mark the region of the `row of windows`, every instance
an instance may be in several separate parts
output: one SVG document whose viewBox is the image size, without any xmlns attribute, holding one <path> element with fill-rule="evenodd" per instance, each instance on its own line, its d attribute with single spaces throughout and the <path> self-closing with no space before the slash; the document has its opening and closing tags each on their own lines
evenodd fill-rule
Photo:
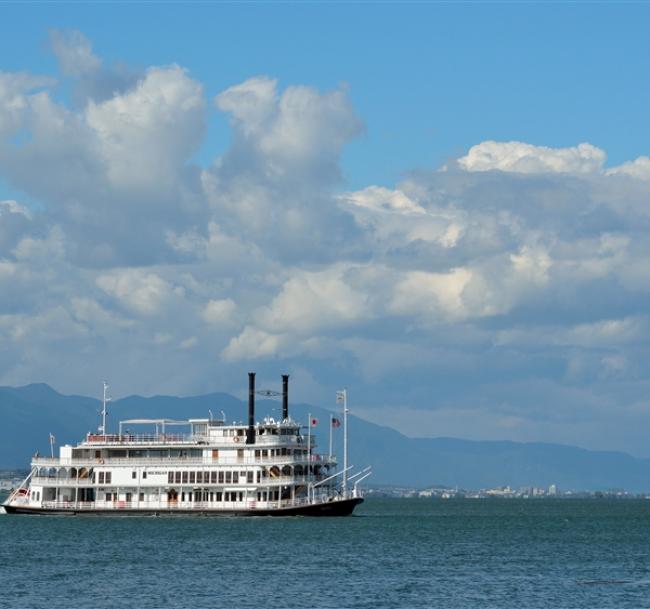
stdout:
<svg viewBox="0 0 650 609">
<path fill-rule="evenodd" d="M 272 457 L 292 455 L 307 455 L 308 450 L 304 449 L 294 449 L 284 447 L 286 448 L 270 449 L 255 449 L 255 458 L 259 459 L 261 457 Z"/>
<path fill-rule="evenodd" d="M 181 492 L 180 497 L 181 502 L 198 502 L 220 502 L 224 501 L 228 502 L 241 501 L 245 500 L 243 491 L 225 491 L 227 492 L 201 490 L 192 492 Z M 270 490 L 268 491 L 257 491 L 257 501 L 277 501 L 279 498 L 279 490 Z M 118 501 L 118 493 L 105 492 L 105 501 Z M 133 493 L 125 493 L 125 501 L 129 502 L 133 501 Z M 138 497 L 140 502 L 145 502 L 145 493 L 139 493 Z M 178 499 L 169 497 L 170 502 Z"/>
<path fill-rule="evenodd" d="M 105 501 L 118 501 L 118 493 L 105 492 Z M 125 493 L 125 501 L 130 502 L 133 500 L 133 493 Z M 145 500 L 145 493 L 139 493 L 139 501 L 142 502 Z"/>
<path fill-rule="evenodd" d="M 212 492 L 204 491 L 197 491 L 193 492 L 182 492 L 180 498 L 181 501 L 196 502 L 220 502 L 224 501 L 229 502 L 240 501 L 244 501 L 244 493 L 240 491 Z"/>
<path fill-rule="evenodd" d="M 98 473 L 98 480 L 99 484 L 110 484 L 112 479 L 112 474 L 110 471 L 106 472 L 101 471 L 99 472 Z"/>
<path fill-rule="evenodd" d="M 197 483 L 228 484 L 246 483 L 251 484 L 254 480 L 254 471 L 213 471 L 209 472 L 197 471 L 168 471 L 168 484 L 193 484 Z M 261 472 L 257 470 L 257 482 L 261 481 Z"/>
</svg>

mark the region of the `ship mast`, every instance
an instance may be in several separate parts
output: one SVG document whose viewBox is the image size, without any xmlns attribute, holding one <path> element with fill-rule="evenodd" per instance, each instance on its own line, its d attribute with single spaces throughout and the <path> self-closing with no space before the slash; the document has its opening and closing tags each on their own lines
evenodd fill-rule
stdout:
<svg viewBox="0 0 650 609">
<path fill-rule="evenodd" d="M 348 471 L 348 417 L 347 394 L 347 388 L 336 392 L 336 401 L 343 404 L 343 429 L 344 433 L 343 444 L 343 458 L 342 485 L 343 495 L 345 499 L 347 493 Z"/>
<path fill-rule="evenodd" d="M 102 435 L 106 435 L 106 427 L 107 407 L 107 403 L 112 400 L 108 393 L 109 386 L 107 381 L 103 381 L 103 404 L 101 413 L 102 417 L 102 423 L 99 430 Z"/>
</svg>

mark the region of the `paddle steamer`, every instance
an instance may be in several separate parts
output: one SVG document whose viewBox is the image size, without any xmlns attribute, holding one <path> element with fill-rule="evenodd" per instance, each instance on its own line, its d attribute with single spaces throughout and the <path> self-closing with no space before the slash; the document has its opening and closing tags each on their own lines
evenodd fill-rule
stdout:
<svg viewBox="0 0 650 609">
<path fill-rule="evenodd" d="M 371 473 L 369 467 L 351 476 L 347 460 L 347 395 L 345 391 L 336 394 L 343 402 L 344 460 L 341 470 L 330 450 L 330 455 L 317 454 L 311 419 L 304 426 L 290 418 L 288 406 L 288 374 L 282 377 L 282 419 L 277 421 L 270 417 L 255 422 L 255 373 L 249 373 L 248 423 L 227 424 L 225 418 L 190 419 L 186 421 L 162 419 L 134 419 L 120 422 L 118 434 L 106 432 L 107 396 L 105 383 L 101 425 L 96 433 L 90 433 L 76 446 L 60 445 L 58 458 L 33 457 L 29 475 L 3 505 L 7 513 L 81 515 L 130 515 L 343 516 L 348 515 L 364 500 L 358 484 Z M 128 430 L 139 425 L 147 425 L 151 433 L 135 434 Z M 185 427 L 185 433 L 176 433 L 179 427 Z"/>
</svg>

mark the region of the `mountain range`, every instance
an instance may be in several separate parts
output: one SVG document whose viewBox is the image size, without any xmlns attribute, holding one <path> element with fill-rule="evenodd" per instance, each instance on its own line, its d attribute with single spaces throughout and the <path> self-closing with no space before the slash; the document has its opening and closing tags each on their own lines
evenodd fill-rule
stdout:
<svg viewBox="0 0 650 609">
<path fill-rule="evenodd" d="M 636 458 L 623 452 L 588 450 L 572 446 L 543 443 L 523 443 L 507 441 L 473 441 L 451 438 L 409 438 L 394 430 L 350 415 L 349 421 L 350 445 L 350 463 L 361 468 L 372 464 L 373 476 L 367 482 L 377 485 L 394 485 L 414 487 L 443 486 L 477 489 L 509 485 L 514 488 L 525 486 L 546 487 L 553 483 L 563 490 L 601 490 L 621 488 L 634 492 L 650 491 L 650 460 Z M 49 433 L 54 434 L 57 444 L 76 443 L 89 431 L 96 430 L 100 419 L 101 401 L 89 397 L 60 394 L 46 384 L 33 384 L 22 387 L 0 387 L 0 468 L 27 467 L 31 456 L 36 450 L 49 455 Z M 118 420 L 142 418 L 186 419 L 207 417 L 209 409 L 218 418 L 223 410 L 227 421 L 243 421 L 247 414 L 247 404 L 226 392 L 192 397 L 155 396 L 151 397 L 131 396 L 110 402 L 108 430 L 117 431 Z M 290 404 L 290 413 L 295 419 L 306 423 L 309 415 L 319 421 L 313 431 L 318 436 L 319 452 L 328 452 L 329 421 L 331 412 L 318 406 Z M 260 398 L 256 405 L 256 419 L 279 415 L 280 402 Z M 342 428 L 333 430 L 334 451 L 342 461 Z"/>
</svg>

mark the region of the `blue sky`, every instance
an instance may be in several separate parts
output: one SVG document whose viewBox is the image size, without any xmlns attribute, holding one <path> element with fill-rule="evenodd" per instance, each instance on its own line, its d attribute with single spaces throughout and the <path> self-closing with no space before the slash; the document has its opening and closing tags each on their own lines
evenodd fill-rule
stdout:
<svg viewBox="0 0 650 609">
<path fill-rule="evenodd" d="M 93 394 L 108 376 L 116 395 L 244 390 L 246 372 L 254 368 L 267 385 L 289 371 L 295 399 L 331 407 L 335 389 L 348 385 L 356 413 L 415 435 L 564 442 L 649 456 L 645 431 L 650 424 L 650 291 L 650 173 L 647 4 L 579 3 L 228 3 L 0 3 L 0 383 L 14 385 L 45 380 L 61 391 Z"/>
<path fill-rule="evenodd" d="M 453 4 L 291 3 L 214 4 L 196 3 L 83 4 L 71 3 L 5 5 L 0 50 L 5 69 L 53 73 L 57 63 L 47 48 L 48 28 L 78 29 L 91 39 L 98 54 L 107 62 L 121 62 L 136 67 L 177 63 L 189 69 L 212 95 L 257 73 L 272 75 L 284 86 L 298 82 L 326 90 L 347 82 L 352 102 L 366 124 L 366 133 L 346 149 L 342 161 L 345 177 L 354 188 L 369 182 L 389 184 L 414 167 L 431 167 L 485 139 L 520 140 L 558 148 L 586 140 L 605 149 L 613 165 L 646 152 L 647 132 L 642 126 L 650 99 L 647 75 L 650 66 L 646 28 L 650 7 L 643 4 L 615 3 L 486 3 Z M 206 160 L 224 150 L 229 136 L 226 119 L 213 112 L 202 158 Z"/>
</svg>

